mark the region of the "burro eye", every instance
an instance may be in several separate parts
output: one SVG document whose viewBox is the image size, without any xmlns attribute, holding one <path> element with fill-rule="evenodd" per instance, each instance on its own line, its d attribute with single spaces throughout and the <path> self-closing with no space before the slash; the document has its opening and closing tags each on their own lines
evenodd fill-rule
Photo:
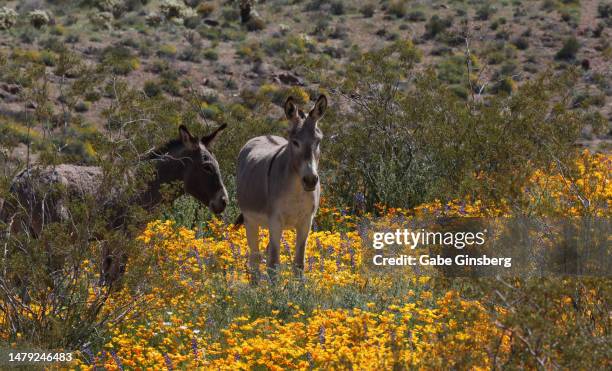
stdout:
<svg viewBox="0 0 612 371">
<path fill-rule="evenodd" d="M 301 147 L 300 146 L 300 143 L 296 140 L 295 139 L 291 141 L 293 146 L 297 148 Z"/>
<path fill-rule="evenodd" d="M 214 169 L 213 165 L 209 163 L 205 163 L 204 165 L 203 163 L 203 170 L 208 173 L 213 173 L 214 171 Z"/>
</svg>

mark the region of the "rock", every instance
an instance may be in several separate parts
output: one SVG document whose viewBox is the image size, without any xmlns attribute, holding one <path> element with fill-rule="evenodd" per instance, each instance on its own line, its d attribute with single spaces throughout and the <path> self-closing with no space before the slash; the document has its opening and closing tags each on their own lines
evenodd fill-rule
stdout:
<svg viewBox="0 0 612 371">
<path fill-rule="evenodd" d="M 2 87 L 2 89 L 11 94 L 17 94 L 21 91 L 21 87 L 19 85 L 15 84 L 3 84 Z"/>
<path fill-rule="evenodd" d="M 271 73 L 271 69 L 270 65 L 260 60 L 259 60 L 254 63 L 252 70 L 255 73 L 260 75 L 270 75 Z"/>
</svg>

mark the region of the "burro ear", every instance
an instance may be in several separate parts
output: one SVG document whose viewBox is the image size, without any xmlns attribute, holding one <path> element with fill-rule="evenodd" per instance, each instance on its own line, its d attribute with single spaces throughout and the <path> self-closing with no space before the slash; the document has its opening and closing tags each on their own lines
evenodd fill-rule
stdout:
<svg viewBox="0 0 612 371">
<path fill-rule="evenodd" d="M 324 114 L 327 108 L 327 97 L 323 94 L 321 94 L 317 100 L 314 107 L 313 108 L 309 114 L 309 116 L 313 117 L 315 120 L 319 120 Z"/>
<path fill-rule="evenodd" d="M 222 125 L 218 127 L 215 131 L 208 135 L 202 137 L 201 139 L 201 143 L 207 147 L 211 144 L 218 134 L 227 127 L 227 124 L 222 124 Z"/>
<path fill-rule="evenodd" d="M 197 142 L 197 141 L 191 134 L 185 125 L 180 125 L 179 128 L 179 137 L 185 148 L 190 149 L 194 149 Z"/>
<path fill-rule="evenodd" d="M 289 96 L 285 102 L 284 106 L 284 110 L 287 118 L 290 122 L 294 123 L 297 121 L 298 117 L 298 110 L 294 102 L 293 96 Z"/>
</svg>

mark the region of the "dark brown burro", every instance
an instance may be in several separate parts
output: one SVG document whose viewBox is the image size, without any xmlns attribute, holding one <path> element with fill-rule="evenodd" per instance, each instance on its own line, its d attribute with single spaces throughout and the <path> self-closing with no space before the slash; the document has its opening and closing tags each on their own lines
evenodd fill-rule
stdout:
<svg viewBox="0 0 612 371">
<path fill-rule="evenodd" d="M 12 182 L 9 195 L 5 201 L 0 203 L 0 218 L 7 226 L 8 235 L 20 232 L 28 233 L 32 238 L 38 237 L 46 226 L 55 222 L 67 222 L 71 220 L 69 205 L 71 201 L 88 198 L 106 204 L 105 208 L 116 208 L 116 215 L 109 224 L 109 228 L 120 228 L 125 221 L 125 213 L 120 205 L 114 205 L 114 191 L 104 193 L 101 189 L 103 178 L 103 169 L 99 167 L 63 164 L 54 166 L 33 166 L 19 173 Z M 162 201 L 161 188 L 163 184 L 174 182 L 183 182 L 183 192 L 189 194 L 205 205 L 215 214 L 223 212 L 228 202 L 228 195 L 222 179 L 218 163 L 208 147 L 213 140 L 227 125 L 222 125 L 210 134 L 199 139 L 192 136 L 186 127 L 182 125 L 179 128 L 179 138 L 171 140 L 151 153 L 144 161 L 150 161 L 155 169 L 155 174 L 144 190 L 132 198 L 130 202 L 141 206 L 146 210 L 151 210 Z M 102 282 L 109 284 L 115 281 L 124 270 L 125 260 L 120 251 L 105 247 L 103 254 L 102 271 Z"/>
</svg>

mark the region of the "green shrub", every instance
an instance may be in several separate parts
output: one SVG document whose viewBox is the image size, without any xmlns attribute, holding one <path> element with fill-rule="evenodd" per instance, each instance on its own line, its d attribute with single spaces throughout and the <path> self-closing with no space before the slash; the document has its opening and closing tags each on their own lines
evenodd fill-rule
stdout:
<svg viewBox="0 0 612 371">
<path fill-rule="evenodd" d="M 246 26 L 247 30 L 250 31 L 259 31 L 265 29 L 266 25 L 266 23 L 262 17 L 258 16 L 251 16 L 249 20 L 247 21 Z"/>
<path fill-rule="evenodd" d="M 571 38 L 566 39 L 562 47 L 555 56 L 556 59 L 563 60 L 570 60 L 575 59 L 577 53 L 581 46 L 578 40 L 574 37 L 569 37 Z"/>
<path fill-rule="evenodd" d="M 510 77 L 505 77 L 496 83 L 493 87 L 493 92 L 498 93 L 510 94 L 514 92 L 516 89 L 516 84 L 512 78 Z"/>
<path fill-rule="evenodd" d="M 415 59 L 400 59 L 395 49 L 384 48 L 379 51 L 366 53 L 350 63 L 326 84 L 342 91 L 352 104 L 350 109 L 340 112 L 331 111 L 321 124 L 324 133 L 342 133 L 332 141 L 323 142 L 322 163 L 324 186 L 335 191 L 329 195 L 342 205 L 353 205 L 355 194 L 362 194 L 369 209 L 378 203 L 400 207 L 409 207 L 436 199 L 444 200 L 473 196 L 483 199 L 495 199 L 501 195 L 508 198 L 519 197 L 523 186 L 534 168 L 547 165 L 556 158 L 567 164 L 575 153 L 574 142 L 583 124 L 567 106 L 567 90 L 573 86 L 573 75 L 555 76 L 548 72 L 528 81 L 510 95 L 504 94 L 488 97 L 482 101 L 465 101 L 467 80 L 465 58 L 453 58 L 447 62 L 456 70 L 450 80 L 459 81 L 461 85 L 450 87 L 430 73 L 410 75 L 413 80 L 406 89 L 397 89 L 398 81 L 405 81 Z M 369 91 L 367 97 L 356 92 Z M 509 90 L 515 86 L 507 80 Z"/>
<path fill-rule="evenodd" d="M 360 10 L 361 13 L 364 18 L 370 18 L 374 15 L 375 11 L 375 5 L 372 3 L 367 3 L 362 6 Z"/>
<path fill-rule="evenodd" d="M 601 18 L 607 19 L 608 18 L 612 18 L 612 3 L 604 1 L 600 1 L 597 8 L 598 16 Z"/>
<path fill-rule="evenodd" d="M 197 6 L 196 10 L 198 14 L 204 18 L 205 18 L 209 16 L 213 13 L 215 9 L 215 5 L 214 4 L 206 3 L 201 3 Z"/>
<path fill-rule="evenodd" d="M 148 97 L 155 97 L 161 94 L 162 90 L 158 83 L 155 81 L 149 80 L 144 83 L 143 90 L 147 96 Z"/>
<path fill-rule="evenodd" d="M 345 14 L 345 9 L 343 1 L 339 0 L 335 0 L 331 2 L 330 6 L 330 10 L 331 14 L 336 15 L 336 16 Z"/>
<path fill-rule="evenodd" d="M 91 103 L 87 101 L 80 101 L 76 103 L 74 107 L 75 111 L 81 113 L 89 111 L 91 107 Z"/>
<path fill-rule="evenodd" d="M 392 15 L 398 18 L 402 18 L 406 15 L 407 9 L 405 0 L 392 0 L 388 6 L 387 10 L 388 14 Z"/>
<path fill-rule="evenodd" d="M 490 2 L 486 2 L 480 6 L 476 11 L 476 19 L 483 21 L 487 20 L 496 12 L 496 8 L 489 3 Z"/>
<path fill-rule="evenodd" d="M 529 41 L 527 37 L 521 36 L 518 37 L 512 40 L 512 44 L 518 49 L 520 50 L 524 50 L 528 49 L 529 45 Z"/>
<path fill-rule="evenodd" d="M 110 46 L 105 48 L 102 52 L 102 63 L 111 68 L 112 72 L 121 75 L 126 75 L 139 68 L 140 62 L 137 56 L 133 55 L 130 49 L 124 46 L 118 45 L 120 46 Z"/>
<path fill-rule="evenodd" d="M 175 57 L 177 53 L 177 49 L 175 45 L 171 44 L 165 44 L 161 45 L 157 53 L 158 57 L 174 58 Z"/>
<path fill-rule="evenodd" d="M 201 59 L 201 53 L 199 48 L 191 46 L 189 46 L 180 53 L 178 57 L 179 60 L 192 62 L 195 63 L 199 62 Z"/>
<path fill-rule="evenodd" d="M 426 16 L 424 12 L 420 10 L 416 10 L 408 13 L 407 18 L 410 21 L 415 22 L 419 22 L 426 21 Z"/>
<path fill-rule="evenodd" d="M 3 7 L 1 8 L 0 9 L 0 30 L 7 30 L 13 27 L 17 22 L 17 13 L 12 9 L 7 7 Z"/>
<path fill-rule="evenodd" d="M 30 24 L 36 28 L 40 28 L 50 23 L 50 18 L 47 12 L 43 10 L 35 10 L 33 11 L 28 13 L 28 16 Z"/>
<path fill-rule="evenodd" d="M 434 38 L 438 35 L 443 32 L 453 24 L 450 18 L 442 19 L 437 15 L 433 15 L 425 26 L 425 32 L 424 37 L 429 39 Z"/>
<path fill-rule="evenodd" d="M 204 58 L 208 60 L 214 61 L 218 60 L 218 52 L 214 49 L 210 48 L 212 49 L 206 49 L 203 54 Z"/>
</svg>

